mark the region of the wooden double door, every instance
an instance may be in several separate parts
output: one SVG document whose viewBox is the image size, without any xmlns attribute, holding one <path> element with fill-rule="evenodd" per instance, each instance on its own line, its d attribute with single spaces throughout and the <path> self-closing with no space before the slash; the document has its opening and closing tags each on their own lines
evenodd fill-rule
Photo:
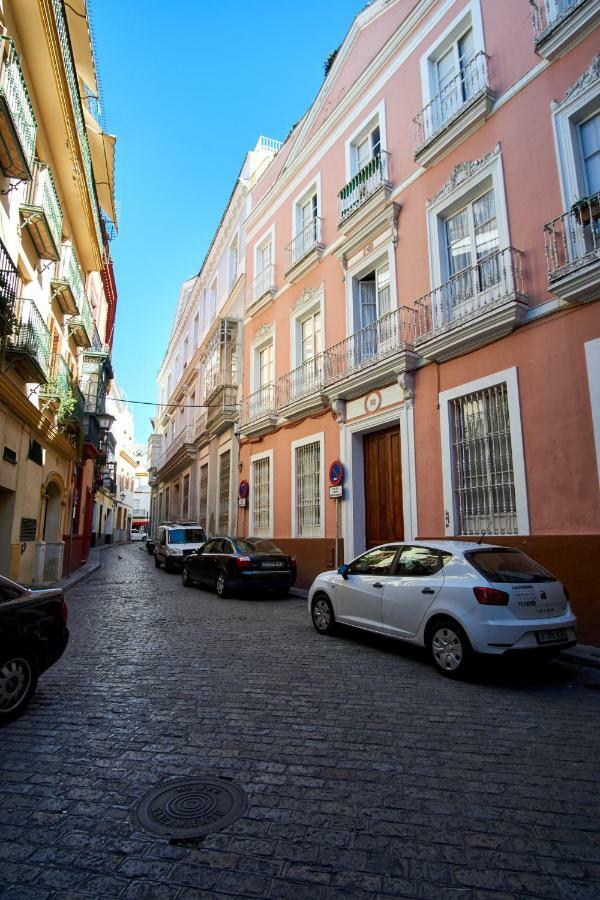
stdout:
<svg viewBox="0 0 600 900">
<path fill-rule="evenodd" d="M 366 545 L 369 548 L 385 542 L 404 539 L 404 525 L 402 491 L 402 481 L 399 427 L 395 427 L 363 436 L 365 511 Z"/>
</svg>

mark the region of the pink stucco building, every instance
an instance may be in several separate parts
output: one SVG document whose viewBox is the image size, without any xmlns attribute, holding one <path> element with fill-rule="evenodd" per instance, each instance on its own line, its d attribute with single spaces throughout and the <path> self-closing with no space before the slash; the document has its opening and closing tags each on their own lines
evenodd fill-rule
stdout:
<svg viewBox="0 0 600 900">
<path fill-rule="evenodd" d="M 250 482 L 249 504 L 239 509 L 237 532 L 268 535 L 296 553 L 303 586 L 334 561 L 337 511 L 340 561 L 387 539 L 480 534 L 523 547 L 565 579 L 580 618 L 583 638 L 600 637 L 589 572 L 600 547 L 600 201 L 600 1 L 592 0 L 375 0 L 360 13 L 339 49 L 317 97 L 256 186 L 253 207 L 246 220 L 246 270 L 239 478 Z M 347 471 L 343 501 L 329 499 L 328 470 L 338 457 Z"/>
</svg>

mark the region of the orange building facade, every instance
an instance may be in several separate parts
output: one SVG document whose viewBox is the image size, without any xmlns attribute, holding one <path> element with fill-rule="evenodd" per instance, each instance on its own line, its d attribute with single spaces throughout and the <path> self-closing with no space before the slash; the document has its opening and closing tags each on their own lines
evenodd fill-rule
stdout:
<svg viewBox="0 0 600 900">
<path fill-rule="evenodd" d="M 486 534 L 484 540 L 518 545 L 549 566 L 567 585 L 581 624 L 580 639 L 600 639 L 598 607 L 592 586 L 592 561 L 600 545 L 600 76 L 600 4 L 594 0 L 391 0 L 376 0 L 359 14 L 333 61 L 320 92 L 255 187 L 253 207 L 246 220 L 246 290 L 239 434 L 239 481 L 249 481 L 249 497 L 238 509 L 237 533 L 269 536 L 298 556 L 299 586 L 307 587 L 316 573 L 385 540 Z M 343 500 L 329 497 L 329 467 L 338 458 L 345 469 Z"/>
</svg>

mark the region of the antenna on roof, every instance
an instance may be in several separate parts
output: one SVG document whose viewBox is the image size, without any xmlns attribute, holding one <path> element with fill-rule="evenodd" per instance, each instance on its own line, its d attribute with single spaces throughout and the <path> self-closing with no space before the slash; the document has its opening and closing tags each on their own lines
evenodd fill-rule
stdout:
<svg viewBox="0 0 600 900">
<path fill-rule="evenodd" d="M 490 519 L 487 524 L 485 529 L 482 531 L 479 539 L 476 544 L 481 544 L 484 538 L 489 532 L 490 527 L 493 523 L 493 519 Z"/>
</svg>

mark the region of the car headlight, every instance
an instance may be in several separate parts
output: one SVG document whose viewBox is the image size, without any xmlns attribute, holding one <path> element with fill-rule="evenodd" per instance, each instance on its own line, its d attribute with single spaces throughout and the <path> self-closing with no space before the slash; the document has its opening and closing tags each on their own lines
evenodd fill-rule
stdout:
<svg viewBox="0 0 600 900">
<path fill-rule="evenodd" d="M 183 551 L 181 549 L 177 548 L 172 548 L 170 551 L 172 555 L 183 555 Z"/>
</svg>

